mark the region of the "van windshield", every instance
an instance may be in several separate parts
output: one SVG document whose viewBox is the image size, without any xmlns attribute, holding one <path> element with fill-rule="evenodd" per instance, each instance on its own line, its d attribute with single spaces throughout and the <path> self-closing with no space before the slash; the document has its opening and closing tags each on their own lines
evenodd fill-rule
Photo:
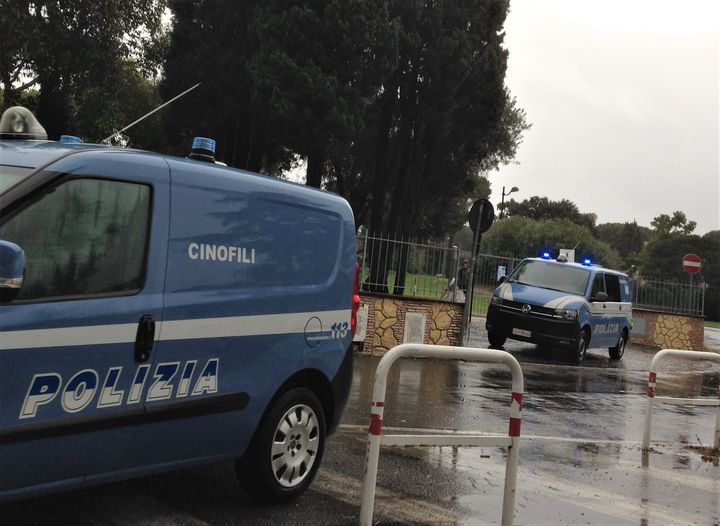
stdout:
<svg viewBox="0 0 720 526">
<path fill-rule="evenodd" d="M 34 168 L 14 166 L 4 165 L 0 165 L 0 193 L 1 193 L 18 183 L 22 180 L 30 176 L 35 170 Z"/>
<path fill-rule="evenodd" d="M 552 262 L 526 260 L 522 262 L 511 275 L 507 281 L 532 286 L 565 292 L 571 294 L 583 296 L 586 292 L 590 274 L 589 270 Z"/>
</svg>

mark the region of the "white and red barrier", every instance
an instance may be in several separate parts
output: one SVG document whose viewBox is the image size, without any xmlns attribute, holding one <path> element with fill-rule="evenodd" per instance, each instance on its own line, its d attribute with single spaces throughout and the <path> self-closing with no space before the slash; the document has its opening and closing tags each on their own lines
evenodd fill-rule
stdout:
<svg viewBox="0 0 720 526">
<path fill-rule="evenodd" d="M 498 350 L 416 344 L 402 344 L 388 351 L 379 362 L 376 372 L 371 405 L 369 430 L 360 519 L 360 526 L 370 526 L 372 522 L 377 478 L 380 445 L 393 446 L 471 446 L 504 447 L 508 448 L 501 525 L 512 525 L 513 519 L 519 449 L 524 383 L 522 371 L 516 359 L 507 352 Z M 387 373 L 396 360 L 403 357 L 446 359 L 498 363 L 505 363 L 512 373 L 512 389 L 508 435 L 383 435 L 382 430 L 385 401 Z"/>
<path fill-rule="evenodd" d="M 707 360 L 720 363 L 720 354 L 710 352 L 667 349 L 658 352 L 652 359 L 650 367 L 647 393 L 648 401 L 642 447 L 643 451 L 646 452 L 650 450 L 650 436 L 652 420 L 652 412 L 655 400 L 659 400 L 670 403 L 675 403 L 687 405 L 706 406 L 718 406 L 715 428 L 714 437 L 714 450 L 720 448 L 720 389 L 719 387 L 717 399 L 699 398 L 681 398 L 660 396 L 656 396 L 655 392 L 658 364 L 663 360 L 670 357 L 694 360 Z"/>
</svg>

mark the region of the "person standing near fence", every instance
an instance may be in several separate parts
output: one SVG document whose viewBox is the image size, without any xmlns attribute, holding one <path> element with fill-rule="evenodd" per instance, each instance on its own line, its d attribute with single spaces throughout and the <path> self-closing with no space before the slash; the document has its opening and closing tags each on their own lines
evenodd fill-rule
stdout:
<svg viewBox="0 0 720 526">
<path fill-rule="evenodd" d="M 470 272 L 470 263 L 468 259 L 463 260 L 463 266 L 459 269 L 457 279 L 457 286 L 466 296 L 469 284 Z"/>
</svg>

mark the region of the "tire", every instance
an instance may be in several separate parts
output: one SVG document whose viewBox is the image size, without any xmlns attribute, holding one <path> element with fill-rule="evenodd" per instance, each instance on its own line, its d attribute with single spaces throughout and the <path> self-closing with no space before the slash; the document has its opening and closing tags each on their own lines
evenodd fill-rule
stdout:
<svg viewBox="0 0 720 526">
<path fill-rule="evenodd" d="M 506 340 L 506 335 L 493 331 L 489 331 L 487 335 L 490 346 L 496 348 L 501 348 L 504 344 Z"/>
<path fill-rule="evenodd" d="M 235 464 L 239 482 L 247 492 L 257 500 L 264 503 L 278 503 L 290 501 L 301 495 L 311 484 L 320 466 L 326 439 L 326 422 L 322 406 L 313 392 L 305 388 L 294 388 L 281 395 L 266 415 L 245 455 Z"/>
<path fill-rule="evenodd" d="M 619 339 L 617 345 L 609 348 L 609 355 L 611 359 L 617 360 L 621 359 L 624 353 L 627 341 L 627 335 L 624 330 L 623 333 Z"/>
<path fill-rule="evenodd" d="M 579 334 L 577 342 L 574 348 L 571 349 L 571 357 L 574 362 L 580 364 L 584 359 L 587 351 L 588 339 L 587 332 L 583 330 Z"/>
</svg>

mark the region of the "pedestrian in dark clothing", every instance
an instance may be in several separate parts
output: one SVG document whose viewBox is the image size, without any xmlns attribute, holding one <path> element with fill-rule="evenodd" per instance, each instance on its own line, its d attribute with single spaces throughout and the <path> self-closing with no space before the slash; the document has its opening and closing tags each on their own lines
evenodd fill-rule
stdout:
<svg viewBox="0 0 720 526">
<path fill-rule="evenodd" d="M 457 284 L 458 288 L 463 291 L 464 294 L 467 294 L 467 290 L 469 285 L 470 273 L 470 262 L 466 258 L 463 262 L 463 266 L 458 270 Z"/>
</svg>

